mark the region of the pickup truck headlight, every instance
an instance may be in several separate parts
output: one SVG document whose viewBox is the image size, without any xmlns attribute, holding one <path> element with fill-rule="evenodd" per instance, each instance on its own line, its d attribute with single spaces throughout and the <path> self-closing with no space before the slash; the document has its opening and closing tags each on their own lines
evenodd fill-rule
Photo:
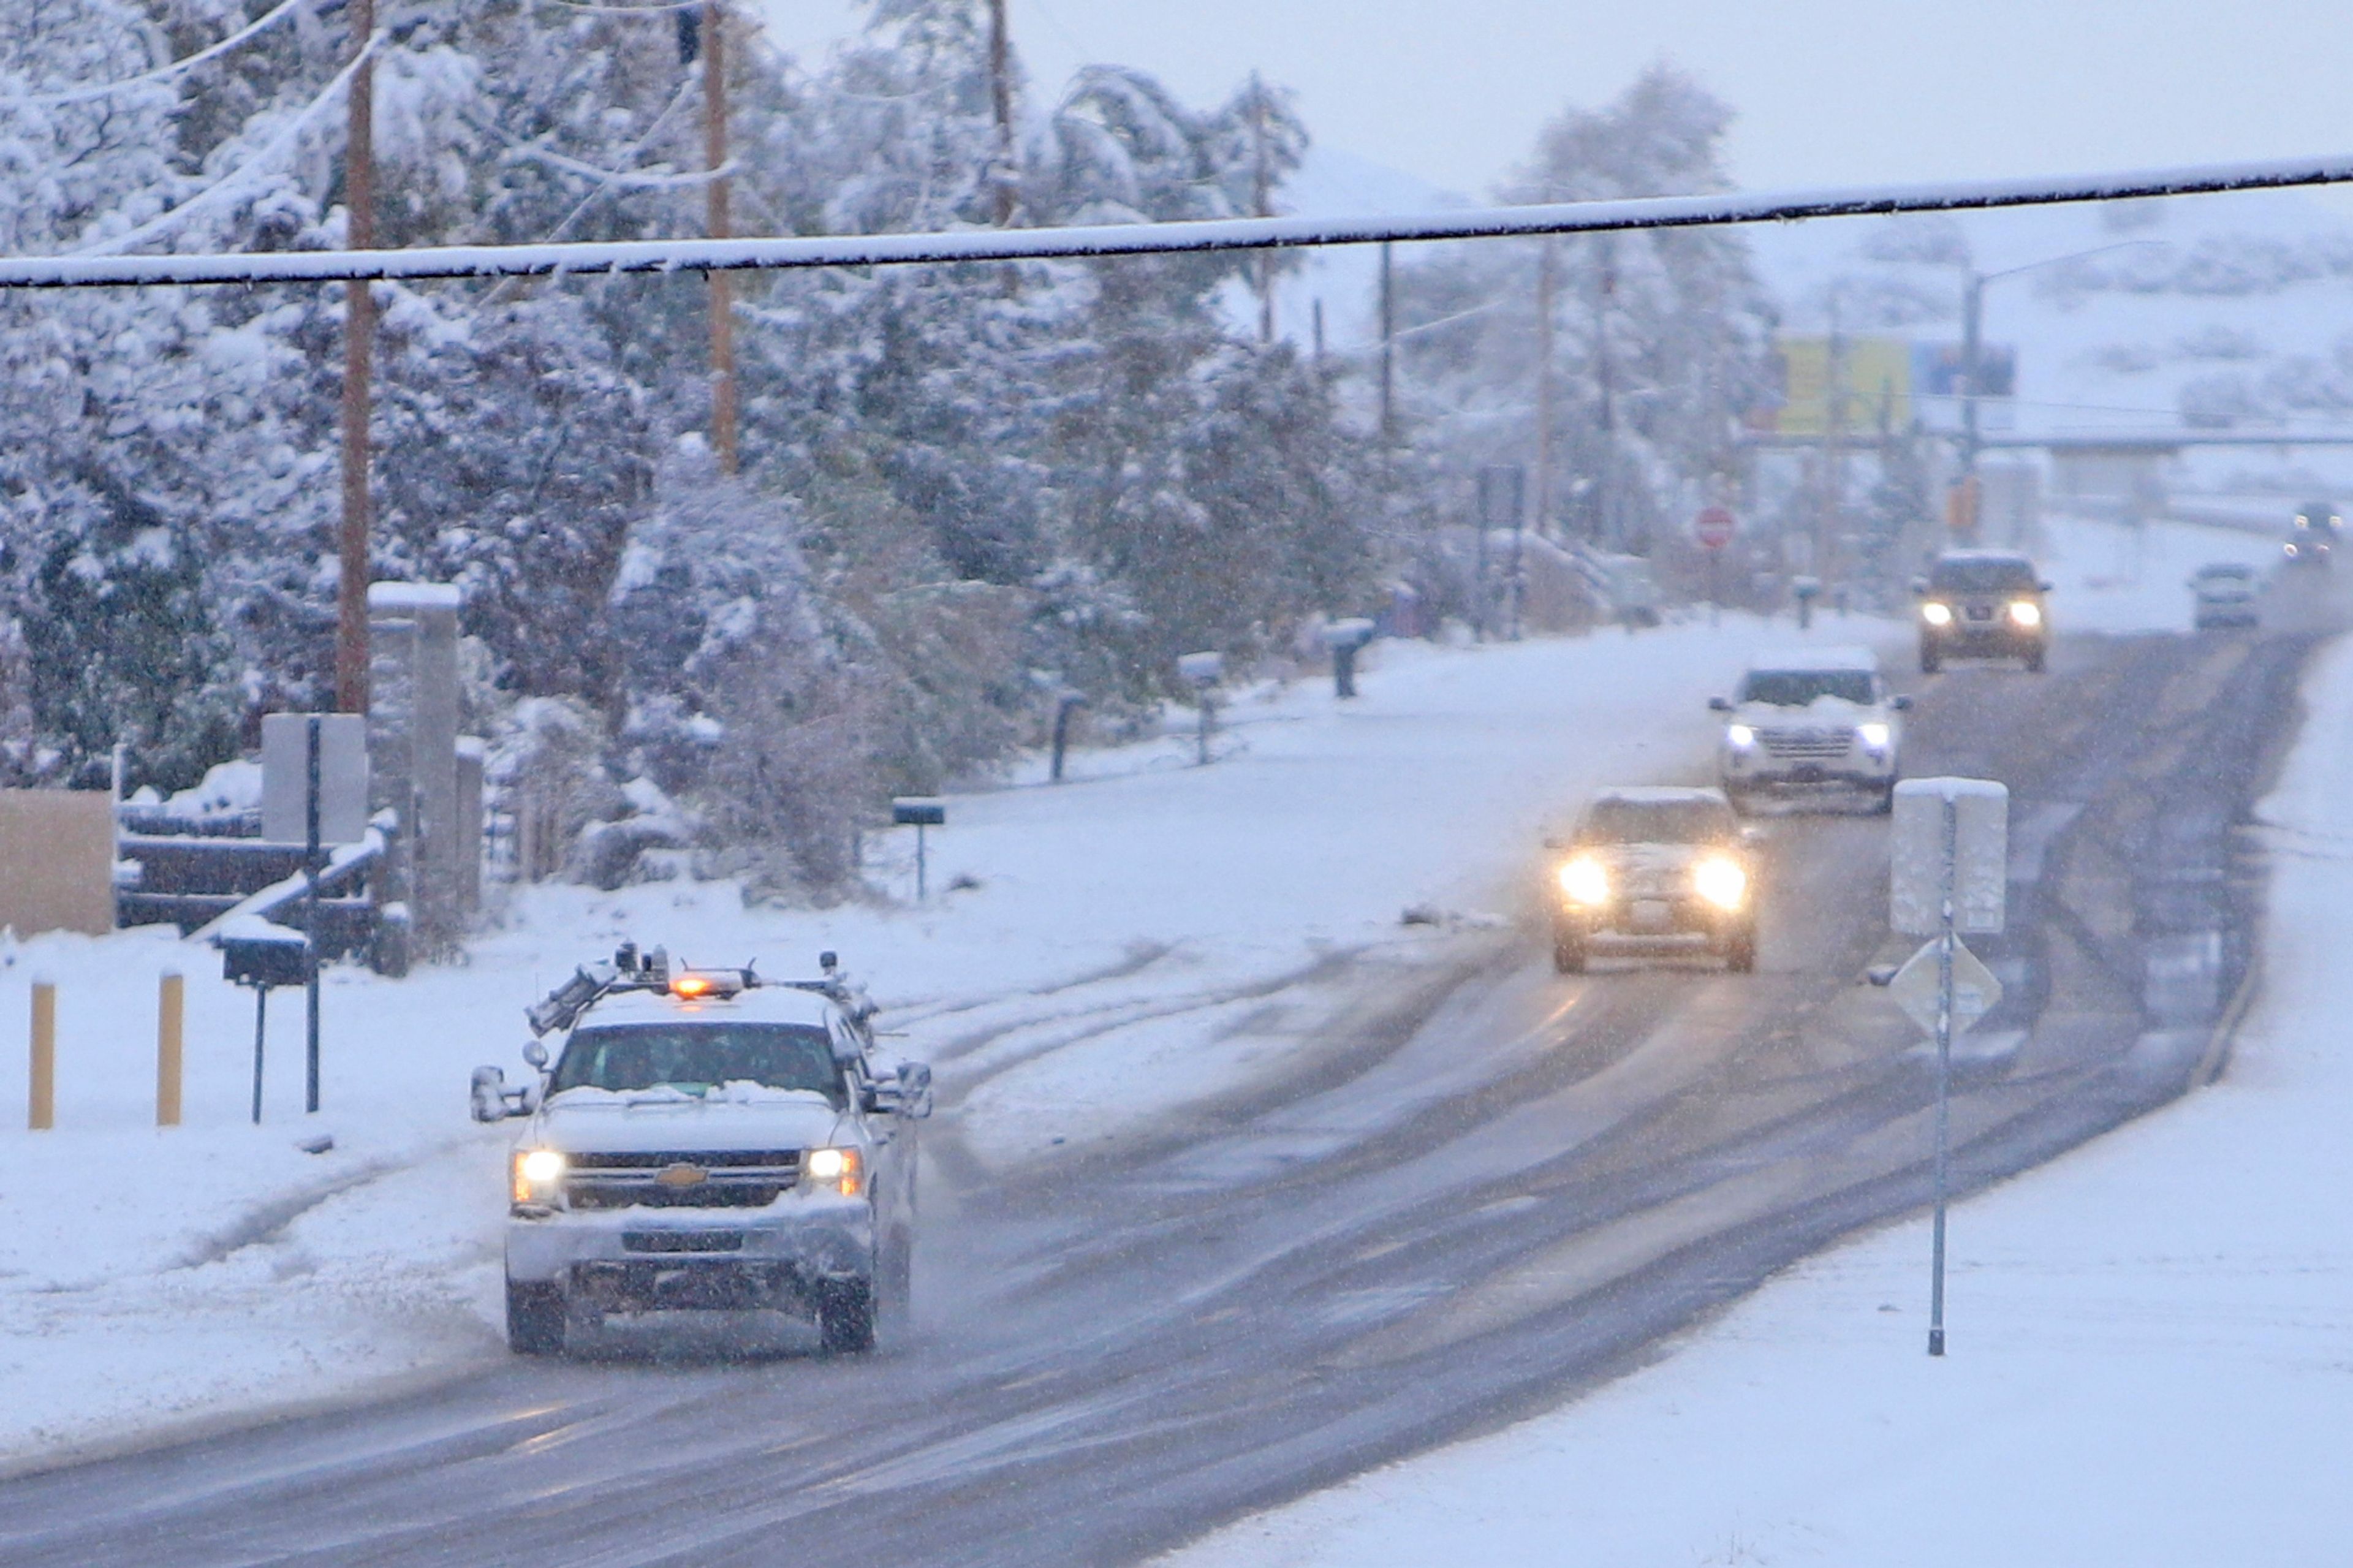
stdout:
<svg viewBox="0 0 2353 1568">
<path fill-rule="evenodd" d="M 1728 857 L 1717 855 L 1702 858 L 1694 868 L 1694 887 L 1703 899 L 1725 911 L 1736 911 L 1744 905 L 1748 875 L 1738 862 Z"/>
<path fill-rule="evenodd" d="M 807 1150 L 802 1163 L 803 1184 L 810 1190 L 837 1193 L 845 1196 L 857 1196 L 862 1189 L 862 1159 L 859 1149 L 848 1147 L 825 1147 Z"/>
<path fill-rule="evenodd" d="M 2023 627 L 2033 627 L 2042 624 L 2042 615 L 2039 606 L 2031 600 L 2020 600 L 2011 602 L 2008 608 L 2010 618 L 2017 625 Z"/>
<path fill-rule="evenodd" d="M 1892 734 L 1891 727 L 1885 722 L 1864 722 L 1856 727 L 1856 736 L 1865 748 L 1873 751 L 1883 751 L 1889 746 Z"/>
<path fill-rule="evenodd" d="M 1609 884 L 1607 870 L 1598 859 L 1590 856 L 1580 856 L 1565 863 L 1558 871 L 1558 881 L 1564 894 L 1574 903 L 1588 906 L 1606 904 L 1609 897 Z"/>
<path fill-rule="evenodd" d="M 1954 616 L 1950 606 L 1940 602 L 1930 601 L 1921 606 L 1921 617 L 1930 626 L 1942 627 L 1950 625 Z"/>
<path fill-rule="evenodd" d="M 567 1158 L 559 1151 L 542 1148 L 513 1152 L 512 1165 L 512 1198 L 515 1204 L 552 1202 L 568 1166 Z"/>
<path fill-rule="evenodd" d="M 1755 744 L 1757 737 L 1755 728 L 1746 724 L 1735 723 L 1726 726 L 1725 738 L 1728 744 L 1736 750 L 1746 750 Z"/>
</svg>

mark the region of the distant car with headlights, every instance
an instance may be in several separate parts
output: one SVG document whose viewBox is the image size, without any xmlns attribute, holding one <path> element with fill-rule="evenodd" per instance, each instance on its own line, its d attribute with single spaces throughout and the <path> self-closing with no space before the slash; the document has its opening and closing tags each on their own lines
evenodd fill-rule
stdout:
<svg viewBox="0 0 2353 1568">
<path fill-rule="evenodd" d="M 2044 669 L 2051 636 L 2045 596 L 2052 590 L 2028 557 L 2015 552 L 1993 551 L 1953 551 L 1940 554 L 1913 587 L 1918 602 L 1919 664 L 1922 673 L 1936 673 L 1947 658 L 2018 658 L 2030 673 Z"/>
<path fill-rule="evenodd" d="M 528 1012 L 534 1036 L 564 1034 L 554 1059 L 536 1037 L 523 1050 L 535 1081 L 511 1089 L 498 1067 L 477 1068 L 471 1091 L 476 1120 L 525 1119 L 510 1155 L 505 1256 L 508 1342 L 521 1354 L 554 1354 L 613 1317 L 681 1310 L 773 1310 L 813 1320 L 828 1352 L 871 1350 L 880 1311 L 902 1304 L 911 1283 L 915 1217 L 916 1122 L 931 1110 L 930 1069 L 914 1062 L 886 1071 L 874 1060 L 871 1003 L 840 978 L 828 952 L 821 980 L 774 982 L 747 970 L 690 969 L 625 944 L 611 963 L 586 967 Z"/>
<path fill-rule="evenodd" d="M 1591 802 L 1569 838 L 1546 842 L 1553 858 L 1549 888 L 1555 966 L 1562 973 L 1583 973 L 1593 955 L 1678 953 L 1717 956 L 1733 973 L 1755 970 L 1757 940 L 1757 875 L 1747 835 L 1720 789 L 1612 788 Z"/>
<path fill-rule="evenodd" d="M 1912 707 L 1910 698 L 1891 693 L 1871 649 L 1860 647 L 1799 649 L 1753 662 L 1744 674 L 1735 698 L 1712 698 L 1709 708 L 1725 716 L 1717 754 L 1721 787 L 1736 811 L 1745 813 L 1759 795 L 1863 794 L 1882 813 L 1891 809 L 1900 769 L 1904 713 Z"/>
<path fill-rule="evenodd" d="M 2332 501 L 2319 500 L 2305 503 L 2295 513 L 2282 549 L 2286 562 L 2298 566 L 2327 566 L 2343 532 L 2343 516 Z"/>
<path fill-rule="evenodd" d="M 2242 563 L 2220 563 L 2200 567 L 2187 583 L 2193 597 L 2193 626 L 2199 630 L 2230 627 L 2254 627 L 2260 625 L 2259 596 L 2263 582 L 2253 567 Z"/>
</svg>

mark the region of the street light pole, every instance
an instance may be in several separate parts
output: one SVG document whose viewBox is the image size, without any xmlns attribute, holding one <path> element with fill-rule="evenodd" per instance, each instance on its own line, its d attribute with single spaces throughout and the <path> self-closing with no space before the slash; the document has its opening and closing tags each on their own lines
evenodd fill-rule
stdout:
<svg viewBox="0 0 2353 1568">
<path fill-rule="evenodd" d="M 1960 463 L 1963 483 L 1969 484 L 1976 480 L 1980 447 L 1979 405 L 1981 373 L 1982 303 L 1986 275 L 1971 271 L 1964 297 L 1963 396 L 1963 427 Z"/>
</svg>

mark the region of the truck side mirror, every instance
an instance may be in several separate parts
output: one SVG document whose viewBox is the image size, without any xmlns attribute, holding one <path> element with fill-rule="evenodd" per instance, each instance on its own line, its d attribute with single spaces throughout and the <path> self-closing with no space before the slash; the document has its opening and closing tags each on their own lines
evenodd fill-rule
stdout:
<svg viewBox="0 0 2353 1568">
<path fill-rule="evenodd" d="M 1725 697 L 1717 696 L 1709 699 L 1707 705 L 1710 710 L 1719 712 L 1728 712 L 1733 710 L 1733 704 Z"/>
<path fill-rule="evenodd" d="M 510 1113 L 502 1069 L 495 1066 L 484 1066 L 472 1070 L 470 1089 L 471 1116 L 477 1122 L 491 1123 L 506 1120 Z"/>
<path fill-rule="evenodd" d="M 1889 704 L 1894 711 L 1910 711 L 1914 706 L 1914 700 L 1909 694 L 1900 694 L 1894 697 Z"/>
</svg>

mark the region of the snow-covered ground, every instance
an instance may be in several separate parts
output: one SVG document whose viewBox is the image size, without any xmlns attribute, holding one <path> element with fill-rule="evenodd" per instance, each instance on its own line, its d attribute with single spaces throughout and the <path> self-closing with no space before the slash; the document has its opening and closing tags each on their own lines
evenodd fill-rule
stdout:
<svg viewBox="0 0 2353 1568">
<path fill-rule="evenodd" d="M 2353 647 L 2339 644 L 2308 678 L 2305 734 L 2261 816 L 2272 857 L 2264 984 L 2221 1084 L 1954 1209 L 1947 1358 L 1926 1357 L 1926 1222 L 1899 1224 L 1802 1264 L 1649 1367 L 1578 1403 L 1493 1436 L 1388 1468 L 1229 1529 L 1167 1560 L 1166 1568 L 1378 1568 L 1467 1556 L 1487 1565 L 1813 1564 L 1978 1568 L 1989 1563 L 2171 1565 L 2345 1562 L 2353 1532 L 2346 1455 L 2353 1450 L 2353 1247 L 2339 1206 L 2353 1180 L 2353 1057 L 2343 1048 L 2353 994 L 2341 957 L 2353 929 L 2342 782 L 2353 769 Z"/>
<path fill-rule="evenodd" d="M 1704 700 L 1725 690 L 1751 651 L 1794 640 L 1790 627 L 1734 618 L 1642 634 L 1469 648 L 1384 647 L 1346 706 L 1320 681 L 1252 694 L 1229 710 L 1211 767 L 1192 767 L 1189 736 L 1082 755 L 1059 787 L 1027 778 L 950 800 L 948 826 L 931 835 L 931 901 L 818 912 L 745 909 L 733 887 L 657 882 L 607 895 L 556 886 L 528 890 L 459 966 L 429 967 L 397 984 L 340 969 L 325 986 L 325 1113 L 302 1117 L 300 998 L 283 993 L 272 1008 L 266 1121 L 248 1125 L 252 998 L 221 983 L 212 951 L 154 931 L 0 944 L 0 1107 L 24 1105 L 28 984 L 45 973 L 58 985 L 58 1130 L 0 1131 L 0 1458 L 23 1463 L 166 1425 L 337 1395 L 366 1384 L 438 1374 L 502 1352 L 497 1334 L 501 1131 L 465 1120 L 465 1076 L 479 1062 L 518 1066 L 522 1005 L 625 934 L 693 959 L 797 972 L 834 947 L 886 1005 L 897 1048 L 939 1061 L 947 1120 L 983 1162 L 1027 1161 L 1145 1127 L 1185 1103 L 1280 1069 L 1289 1044 L 1382 978 L 1460 955 L 1461 931 L 1514 917 L 1536 840 L 1599 784 L 1701 776 L 1715 731 Z M 189 977 L 187 1124 L 153 1128 L 155 976 L 169 966 Z M 870 858 L 911 897 L 913 844 L 894 837 Z M 1887 624 L 1829 619 L 1820 639 L 1901 638 Z M 332 1131 L 332 1152 L 302 1153 L 298 1139 Z M 1408 905 L 1439 912 L 1438 925 L 1402 923 Z"/>
</svg>

